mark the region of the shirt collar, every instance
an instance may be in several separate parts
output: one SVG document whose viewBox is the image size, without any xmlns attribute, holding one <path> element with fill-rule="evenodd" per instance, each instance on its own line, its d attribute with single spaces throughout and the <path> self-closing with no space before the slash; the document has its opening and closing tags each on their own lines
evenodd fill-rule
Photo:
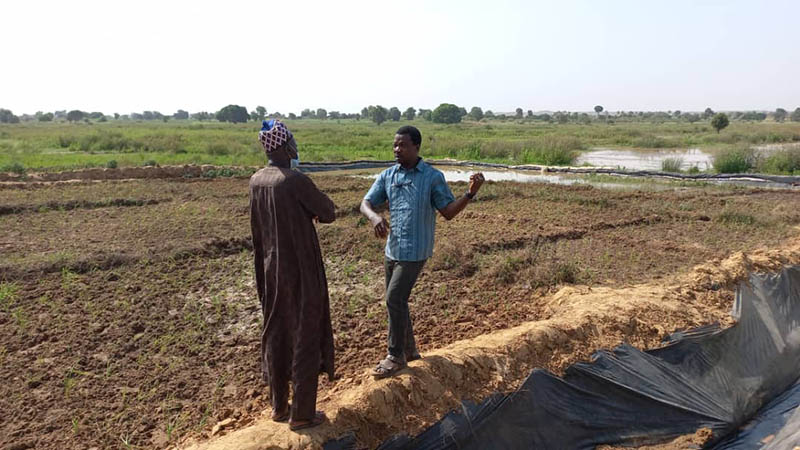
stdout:
<svg viewBox="0 0 800 450">
<path fill-rule="evenodd" d="M 422 157 L 418 157 L 417 163 L 414 167 L 410 169 L 406 169 L 402 167 L 403 166 L 398 163 L 397 165 L 397 169 L 400 170 L 411 172 L 411 171 L 415 171 L 422 172 L 427 168 L 428 164 L 424 162 L 423 158 Z"/>
</svg>

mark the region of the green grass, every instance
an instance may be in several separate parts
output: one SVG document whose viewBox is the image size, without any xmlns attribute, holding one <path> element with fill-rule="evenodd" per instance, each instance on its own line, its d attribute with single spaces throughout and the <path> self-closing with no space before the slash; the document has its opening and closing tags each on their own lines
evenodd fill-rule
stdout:
<svg viewBox="0 0 800 450">
<path fill-rule="evenodd" d="M 713 158 L 713 166 L 716 171 L 720 173 L 742 173 L 751 171 L 756 166 L 756 152 L 751 148 L 747 146 L 740 146 L 719 151 Z"/>
<path fill-rule="evenodd" d="M 763 158 L 759 165 L 759 171 L 767 173 L 772 173 L 793 175 L 800 174 L 800 146 L 788 149 L 780 150 L 770 154 Z"/>
<path fill-rule="evenodd" d="M 677 173 L 681 172 L 681 168 L 683 164 L 683 158 L 677 157 L 673 157 L 669 158 L 665 158 L 662 162 L 661 169 L 664 172 L 668 172 Z"/>
<path fill-rule="evenodd" d="M 399 126 L 411 123 L 421 129 L 423 137 L 422 156 L 435 159 L 448 158 L 514 164 L 536 164 L 561 165 L 572 164 L 579 152 L 595 147 L 626 148 L 698 148 L 728 150 L 752 145 L 800 141 L 800 123 L 756 123 L 734 122 L 719 135 L 706 123 L 645 123 L 631 122 L 575 124 L 512 121 L 468 122 L 450 125 L 435 124 L 421 120 L 392 122 L 376 125 L 367 121 L 345 120 L 286 120 L 298 140 L 301 161 L 392 160 L 392 136 Z M 207 164 L 226 166 L 257 166 L 265 164 L 266 158 L 256 139 L 259 126 L 255 123 L 238 124 L 186 121 L 156 122 L 110 121 L 105 123 L 28 123 L 0 125 L 0 171 L 23 173 L 32 170 L 58 170 L 91 167 L 108 167 L 114 160 L 119 167 L 152 165 Z M 797 169 L 797 159 L 784 158 L 764 167 L 768 170 L 789 173 Z"/>
</svg>

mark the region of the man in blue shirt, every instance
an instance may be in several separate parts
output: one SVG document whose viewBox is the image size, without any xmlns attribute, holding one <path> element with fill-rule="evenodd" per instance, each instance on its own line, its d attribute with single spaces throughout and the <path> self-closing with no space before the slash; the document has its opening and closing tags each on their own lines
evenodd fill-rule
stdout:
<svg viewBox="0 0 800 450">
<path fill-rule="evenodd" d="M 403 126 L 396 132 L 393 145 L 396 164 L 381 173 L 361 203 L 360 211 L 371 221 L 376 236 L 383 238 L 388 237 L 385 249 L 386 301 L 389 317 L 388 354 L 373 371 L 373 376 L 380 378 L 388 377 L 407 366 L 407 361 L 420 359 L 414 339 L 412 325 L 408 307 L 408 298 L 425 261 L 432 256 L 437 210 L 447 220 L 454 218 L 477 193 L 484 180 L 482 173 L 471 174 L 468 192 L 457 199 L 453 196 L 442 173 L 425 162 L 419 156 L 421 137 L 419 130 L 412 126 Z M 384 217 L 372 210 L 388 201 L 391 226 Z"/>
</svg>

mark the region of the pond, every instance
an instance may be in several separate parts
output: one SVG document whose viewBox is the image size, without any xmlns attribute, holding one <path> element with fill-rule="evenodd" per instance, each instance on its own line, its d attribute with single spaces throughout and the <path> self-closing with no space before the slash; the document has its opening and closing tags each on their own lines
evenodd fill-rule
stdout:
<svg viewBox="0 0 800 450">
<path fill-rule="evenodd" d="M 602 148 L 597 148 L 582 153 L 576 161 L 576 165 L 587 165 L 603 167 L 618 167 L 633 170 L 641 170 L 660 171 L 664 160 L 668 158 L 679 158 L 683 160 L 681 169 L 686 170 L 696 166 L 700 171 L 706 171 L 713 168 L 713 158 L 711 154 L 696 148 L 683 150 L 638 150 Z"/>
</svg>

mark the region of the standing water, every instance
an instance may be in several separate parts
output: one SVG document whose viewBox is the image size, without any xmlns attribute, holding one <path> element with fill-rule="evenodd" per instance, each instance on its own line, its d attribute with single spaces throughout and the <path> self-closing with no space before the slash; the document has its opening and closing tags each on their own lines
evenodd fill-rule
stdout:
<svg viewBox="0 0 800 450">
<path fill-rule="evenodd" d="M 696 166 L 701 172 L 712 168 L 712 155 L 695 148 L 686 150 L 627 150 L 599 148 L 582 153 L 576 160 L 577 165 L 589 164 L 593 166 L 610 167 L 618 167 L 633 170 L 643 170 L 660 171 L 664 160 L 668 158 L 678 158 L 682 159 L 681 169 L 686 170 Z"/>
</svg>

